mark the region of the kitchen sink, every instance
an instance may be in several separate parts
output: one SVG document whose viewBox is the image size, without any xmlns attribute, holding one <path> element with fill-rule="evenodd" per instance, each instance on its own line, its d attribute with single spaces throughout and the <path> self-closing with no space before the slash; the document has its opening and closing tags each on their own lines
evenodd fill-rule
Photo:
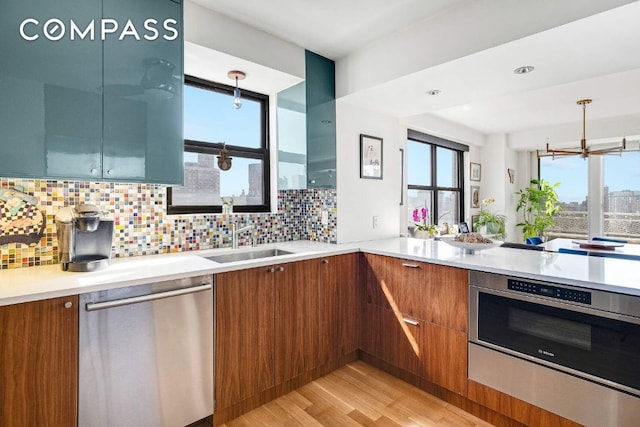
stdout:
<svg viewBox="0 0 640 427">
<path fill-rule="evenodd" d="M 270 249 L 266 249 L 249 251 L 235 252 L 206 257 L 206 259 L 219 263 L 225 263 L 242 261 L 260 259 L 264 258 L 275 257 L 293 254 L 294 253 L 280 249 L 272 248 Z"/>
</svg>

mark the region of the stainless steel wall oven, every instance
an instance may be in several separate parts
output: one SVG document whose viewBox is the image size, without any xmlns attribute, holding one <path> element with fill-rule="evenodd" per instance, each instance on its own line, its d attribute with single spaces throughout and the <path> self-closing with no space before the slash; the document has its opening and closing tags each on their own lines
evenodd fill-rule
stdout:
<svg viewBox="0 0 640 427">
<path fill-rule="evenodd" d="M 471 379 L 588 426 L 613 426 L 640 425 L 640 297 L 479 272 L 470 272 L 469 375 Z"/>
</svg>

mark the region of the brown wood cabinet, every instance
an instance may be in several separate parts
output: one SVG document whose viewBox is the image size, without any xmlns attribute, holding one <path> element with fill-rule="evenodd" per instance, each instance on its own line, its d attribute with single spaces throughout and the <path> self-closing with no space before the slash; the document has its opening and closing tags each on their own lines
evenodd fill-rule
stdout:
<svg viewBox="0 0 640 427">
<path fill-rule="evenodd" d="M 318 286 L 319 264 L 317 260 L 310 260 L 279 265 L 275 267 L 275 355 L 275 384 L 279 384 L 317 367 L 317 354 L 319 327 L 319 309 Z"/>
<path fill-rule="evenodd" d="M 362 266 L 366 287 L 365 323 L 363 327 L 363 351 L 394 366 L 461 395 L 466 395 L 467 377 L 467 351 L 468 287 L 467 270 L 370 254 L 364 254 Z"/>
<path fill-rule="evenodd" d="M 319 336 L 317 356 L 318 366 L 326 365 L 356 351 L 359 347 L 360 311 L 360 304 L 358 278 L 358 254 L 348 254 L 338 256 L 328 257 L 316 260 L 319 264 Z"/>
<path fill-rule="evenodd" d="M 274 272 L 272 267 L 264 267 L 219 274 L 216 277 L 216 388 L 215 394 L 217 407 L 225 408 L 249 398 L 274 385 L 274 308 L 275 296 L 273 284 Z"/>
<path fill-rule="evenodd" d="M 368 303 L 365 308 L 366 315 L 363 345 L 363 350 L 372 355 L 392 365 L 426 380 L 462 395 L 466 395 L 467 379 L 467 337 L 466 333 L 446 328 L 381 307 Z"/>
<path fill-rule="evenodd" d="M 365 263 L 364 267 L 368 302 L 383 307 L 448 328 L 466 332 L 468 325 L 468 271 L 463 269 L 415 261 L 370 254 L 364 254 Z"/>
<path fill-rule="evenodd" d="M 420 323 L 420 336 L 419 340 L 421 351 L 426 361 L 426 368 L 423 377 L 429 381 L 461 395 L 466 396 L 467 392 L 467 334 L 462 332 L 439 326 L 428 322 Z"/>
<path fill-rule="evenodd" d="M 216 278 L 216 407 L 223 409 L 245 402 L 244 409 L 263 403 L 286 389 L 286 386 L 271 390 L 293 379 L 313 377 L 309 373 L 358 348 L 357 321 L 357 253 L 218 274 Z"/>
<path fill-rule="evenodd" d="M 23 427 L 42 426 L 75 427 L 77 422 L 78 313 L 78 296 L 72 296 L 0 307 L 0 424 L 4 427 Z"/>
<path fill-rule="evenodd" d="M 403 321 L 403 314 L 374 304 L 368 303 L 364 307 L 365 318 L 363 324 L 362 350 L 394 366 L 416 375 L 424 372 L 424 368 L 421 369 L 423 355 L 421 353 L 422 349 L 420 331 L 419 327 Z"/>
</svg>

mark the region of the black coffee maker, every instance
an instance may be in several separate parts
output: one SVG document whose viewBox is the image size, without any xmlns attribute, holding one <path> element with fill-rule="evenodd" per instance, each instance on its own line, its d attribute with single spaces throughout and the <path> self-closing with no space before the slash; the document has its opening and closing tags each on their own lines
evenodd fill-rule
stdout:
<svg viewBox="0 0 640 427">
<path fill-rule="evenodd" d="M 82 272 L 95 271 L 106 267 L 110 264 L 114 224 L 114 220 L 94 205 L 83 204 L 73 207 L 66 207 L 59 210 L 55 217 L 59 249 L 59 261 L 63 271 Z"/>
</svg>

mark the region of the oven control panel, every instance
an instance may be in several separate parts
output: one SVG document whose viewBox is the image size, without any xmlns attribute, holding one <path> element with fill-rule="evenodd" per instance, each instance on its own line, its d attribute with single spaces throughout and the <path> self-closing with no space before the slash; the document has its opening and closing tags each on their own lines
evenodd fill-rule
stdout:
<svg viewBox="0 0 640 427">
<path fill-rule="evenodd" d="M 591 305 L 591 292 L 564 288 L 538 283 L 529 282 L 516 279 L 508 279 L 508 289 L 521 292 L 538 295 L 574 302 Z"/>
</svg>

